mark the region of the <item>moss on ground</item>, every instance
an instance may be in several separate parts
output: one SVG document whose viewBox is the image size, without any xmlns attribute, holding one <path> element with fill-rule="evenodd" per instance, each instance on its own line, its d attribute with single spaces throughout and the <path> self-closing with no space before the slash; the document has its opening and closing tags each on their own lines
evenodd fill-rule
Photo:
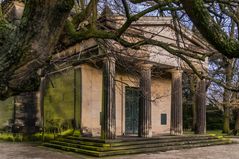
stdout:
<svg viewBox="0 0 239 159">
<path fill-rule="evenodd" d="M 80 130 L 74 130 L 73 132 L 73 136 L 78 137 L 82 136 L 81 135 L 81 134 Z"/>
<path fill-rule="evenodd" d="M 0 136 L 0 140 L 7 141 L 18 142 L 22 142 L 23 140 L 23 135 L 19 134 L 5 133 L 1 133 Z"/>
<path fill-rule="evenodd" d="M 228 134 L 223 133 L 222 130 L 213 130 L 211 131 L 207 131 L 207 134 L 217 136 L 224 136 Z"/>
<path fill-rule="evenodd" d="M 11 133 L 8 133 L 4 132 L 0 133 L 0 140 L 5 141 L 20 142 L 33 141 L 48 141 L 53 140 L 60 137 L 64 137 L 69 135 L 73 135 L 74 131 L 73 129 L 69 129 L 60 133 L 37 133 L 29 135 L 25 135 L 20 133 L 15 134 Z"/>
</svg>

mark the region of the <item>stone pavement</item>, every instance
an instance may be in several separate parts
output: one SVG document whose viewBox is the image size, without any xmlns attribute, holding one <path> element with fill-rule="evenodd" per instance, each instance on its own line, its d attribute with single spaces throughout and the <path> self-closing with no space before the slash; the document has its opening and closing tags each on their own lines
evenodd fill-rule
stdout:
<svg viewBox="0 0 239 159">
<path fill-rule="evenodd" d="M 239 159 L 239 144 L 234 144 L 232 145 L 215 146 L 207 147 L 197 148 L 181 150 L 177 150 L 152 154 L 145 154 L 137 155 L 129 157 L 121 157 L 117 159 L 129 159 L 133 158 L 138 159 Z"/>
<path fill-rule="evenodd" d="M 145 154 L 134 155 L 126 156 L 108 157 L 108 159 L 239 159 L 239 144 L 233 144 L 231 145 L 227 145 L 207 147 L 198 148 L 181 150 L 177 150 L 165 152 Z M 0 159 L 80 159 L 91 158 L 93 157 L 89 157 L 72 153 L 69 153 L 43 147 L 32 144 L 22 143 L 16 143 L 0 142 Z"/>
</svg>

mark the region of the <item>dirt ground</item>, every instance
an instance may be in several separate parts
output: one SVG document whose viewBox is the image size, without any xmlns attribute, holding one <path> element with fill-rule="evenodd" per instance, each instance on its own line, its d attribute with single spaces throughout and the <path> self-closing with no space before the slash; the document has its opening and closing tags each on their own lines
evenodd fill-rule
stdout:
<svg viewBox="0 0 239 159">
<path fill-rule="evenodd" d="M 198 148 L 172 151 L 157 153 L 144 154 L 124 156 L 108 157 L 108 159 L 113 159 L 111 158 L 120 159 L 235 159 L 239 158 L 239 144 L 234 144 L 230 145 L 227 145 L 207 147 Z M 91 157 L 90 157 L 73 153 L 69 153 L 65 152 L 38 146 L 34 144 L 20 143 L 16 143 L 0 142 L 0 159 L 76 159 L 83 158 L 81 159 L 89 158 L 93 158 Z"/>
</svg>

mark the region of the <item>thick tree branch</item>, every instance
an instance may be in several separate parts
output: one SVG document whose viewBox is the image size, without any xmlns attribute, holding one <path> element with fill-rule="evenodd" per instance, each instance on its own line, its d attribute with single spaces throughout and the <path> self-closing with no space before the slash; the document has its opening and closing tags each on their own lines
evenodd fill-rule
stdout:
<svg viewBox="0 0 239 159">
<path fill-rule="evenodd" d="M 194 24 L 205 38 L 210 43 L 220 52 L 226 56 L 230 58 L 237 57 L 239 57 L 239 43 L 236 39 L 231 39 L 221 28 L 217 23 L 215 23 L 209 12 L 204 5 L 204 1 L 202 0 L 181 0 L 181 1 L 186 12 Z"/>
<path fill-rule="evenodd" d="M 60 35 L 66 20 L 74 4 L 74 0 L 43 0 L 39 1 L 27 1 L 21 23 L 14 35 L 14 41 L 11 43 L 7 43 L 2 46 L 9 50 L 4 52 L 0 55 L 0 63 L 5 65 L 1 65 L 0 72 L 1 79 L 0 80 L 0 98 L 3 99 L 12 95 L 19 93 L 19 92 L 30 91 L 37 89 L 38 85 L 39 76 L 37 74 L 38 69 L 45 65 L 48 59 L 49 60 L 54 47 L 58 41 L 59 35 Z M 3 63 L 7 61 L 7 64 Z"/>
<path fill-rule="evenodd" d="M 154 6 L 148 8 L 132 16 L 128 15 L 126 22 L 125 22 L 121 28 L 117 30 L 118 36 L 121 36 L 129 27 L 132 23 L 136 21 L 141 17 L 145 15 L 146 15 L 146 14 L 161 8 L 167 6 L 165 5 L 170 4 L 167 1 L 166 2 L 162 2 L 154 5 Z M 126 5 L 125 3 L 124 7 Z M 127 11 L 127 6 L 126 9 Z"/>
<path fill-rule="evenodd" d="M 86 20 L 88 20 L 88 19 L 91 15 L 92 14 L 92 10 L 94 9 L 95 4 L 97 4 L 99 0 L 91 0 L 87 6 L 85 7 L 87 8 L 82 9 L 82 11 L 78 14 L 74 16 L 73 17 L 72 23 L 73 23 L 76 28 L 81 22 L 82 22 Z"/>
</svg>

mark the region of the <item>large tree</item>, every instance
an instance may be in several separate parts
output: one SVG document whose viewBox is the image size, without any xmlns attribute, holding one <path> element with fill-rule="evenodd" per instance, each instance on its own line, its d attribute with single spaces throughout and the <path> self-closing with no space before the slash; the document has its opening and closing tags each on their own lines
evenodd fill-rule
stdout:
<svg viewBox="0 0 239 159">
<path fill-rule="evenodd" d="M 125 33 L 132 23 L 136 21 L 141 17 L 148 14 L 156 15 L 158 11 L 162 15 L 171 15 L 175 17 L 174 25 L 178 25 L 177 21 L 182 20 L 186 13 L 203 36 L 220 52 L 228 57 L 238 57 L 239 44 L 236 38 L 229 38 L 227 31 L 219 26 L 215 21 L 216 13 L 223 12 L 223 16 L 229 17 L 237 24 L 239 15 L 233 9 L 238 5 L 237 1 L 211 0 L 213 1 L 193 0 L 169 0 L 165 1 L 161 0 L 109 0 L 110 6 L 114 13 L 125 17 L 125 21 L 119 28 L 111 28 L 99 27 L 102 22 L 98 20 L 100 7 L 101 9 L 107 1 L 93 0 L 86 4 L 84 0 L 26 0 L 25 5 L 24 13 L 19 26 L 8 22 L 0 12 L 0 16 L 0 98 L 4 99 L 10 96 L 18 94 L 21 92 L 30 91 L 37 89 L 40 76 L 39 69 L 46 65 L 55 49 L 59 45 L 68 46 L 86 39 L 92 38 L 111 39 L 126 47 L 137 48 L 141 45 L 155 45 L 163 48 L 172 54 L 177 56 L 186 61 L 186 63 L 196 71 L 190 62 L 187 57 L 194 57 L 203 60 L 206 56 L 178 47 L 172 46 L 162 41 L 158 41 L 150 38 L 147 38 L 142 35 L 135 35 L 139 40 L 134 43 L 124 38 Z M 72 12 L 72 8 L 76 5 L 77 11 Z M 83 25 L 87 21 L 87 27 L 78 27 Z M 212 8 L 219 10 L 211 13 Z"/>
</svg>

